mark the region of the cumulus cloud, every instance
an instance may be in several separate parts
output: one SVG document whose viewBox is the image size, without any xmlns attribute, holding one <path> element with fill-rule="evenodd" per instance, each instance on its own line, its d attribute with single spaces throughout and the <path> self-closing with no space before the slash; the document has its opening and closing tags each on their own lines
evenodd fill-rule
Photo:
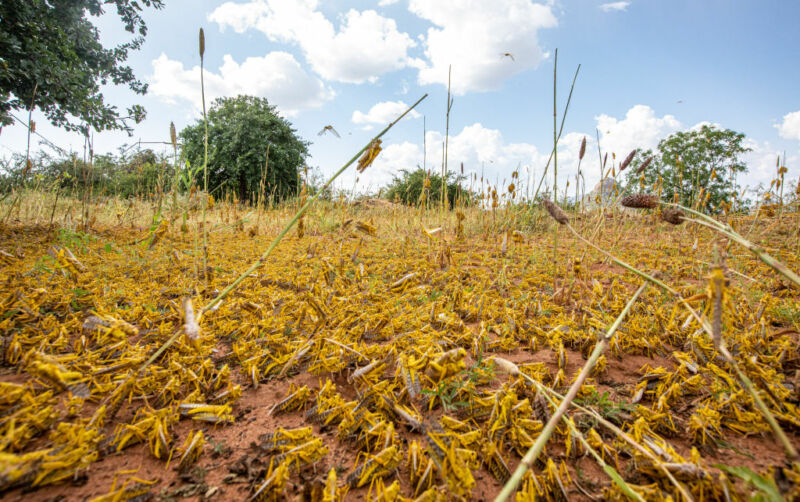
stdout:
<svg viewBox="0 0 800 502">
<path fill-rule="evenodd" d="M 448 85 L 448 68 L 452 63 L 452 89 L 456 94 L 497 89 L 506 79 L 525 70 L 537 67 L 546 56 L 538 43 L 538 30 L 545 28 L 551 28 L 557 26 L 557 20 L 549 5 L 538 4 L 528 0 L 505 0 L 494 2 L 476 2 L 472 0 L 410 0 L 409 9 L 415 15 L 432 23 L 434 27 L 428 29 L 425 41 L 425 54 L 427 61 L 414 61 L 410 63 L 419 69 L 418 81 L 422 84 L 438 83 Z M 513 59 L 503 55 L 507 53 L 513 55 Z"/>
<path fill-rule="evenodd" d="M 672 115 L 665 115 L 661 117 L 657 117 L 653 109 L 645 105 L 636 105 L 628 110 L 624 118 L 620 119 L 604 114 L 595 117 L 600 135 L 600 141 L 603 151 L 614 153 L 619 157 L 624 157 L 631 151 L 635 149 L 655 149 L 659 141 L 682 127 L 681 123 Z"/>
<path fill-rule="evenodd" d="M 604 12 L 619 11 L 625 11 L 630 4 L 630 1 L 616 1 L 618 2 L 605 3 L 599 6 Z"/>
<path fill-rule="evenodd" d="M 265 56 L 247 58 L 240 65 L 229 55 L 224 56 L 222 65 L 217 74 L 205 68 L 204 81 L 207 102 L 211 102 L 214 98 L 244 94 L 267 98 L 270 103 L 276 105 L 283 114 L 290 116 L 301 110 L 320 107 L 334 96 L 333 91 L 328 88 L 318 79 L 306 73 L 292 55 L 284 52 L 271 52 Z M 149 81 L 152 93 L 170 102 L 181 100 L 190 101 L 197 109 L 201 108 L 200 79 L 200 67 L 196 66 L 190 69 L 185 69 L 182 62 L 169 59 L 163 52 L 159 57 L 152 61 L 154 72 Z"/>
<path fill-rule="evenodd" d="M 343 15 L 338 30 L 318 9 L 318 0 L 254 0 L 247 3 L 227 2 L 216 9 L 208 16 L 209 20 L 217 23 L 221 29 L 230 28 L 239 33 L 254 29 L 264 33 L 270 40 L 296 44 L 300 47 L 312 69 L 326 80 L 353 83 L 373 82 L 382 74 L 403 68 L 408 64 L 408 50 L 417 44 L 407 34 L 399 31 L 394 20 L 382 16 L 373 10 L 359 11 L 352 9 Z"/>
<path fill-rule="evenodd" d="M 375 103 L 366 114 L 358 110 L 354 111 L 352 117 L 352 122 L 356 124 L 360 124 L 368 126 L 372 124 L 386 124 L 395 119 L 409 107 L 404 101 L 388 101 Z M 405 118 L 417 118 L 421 115 L 413 109 Z"/>
<path fill-rule="evenodd" d="M 793 139 L 800 140 L 800 110 L 795 112 L 789 113 L 784 116 L 781 124 L 776 125 L 780 136 L 787 139 Z"/>
</svg>

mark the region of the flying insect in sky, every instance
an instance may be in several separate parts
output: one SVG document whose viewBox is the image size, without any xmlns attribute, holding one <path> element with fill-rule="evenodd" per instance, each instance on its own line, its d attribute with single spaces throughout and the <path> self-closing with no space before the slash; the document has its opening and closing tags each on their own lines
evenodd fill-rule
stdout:
<svg viewBox="0 0 800 502">
<path fill-rule="evenodd" d="M 326 125 L 317 135 L 321 136 L 327 132 L 330 132 L 338 138 L 340 138 L 340 134 L 336 131 L 332 125 Z"/>
</svg>

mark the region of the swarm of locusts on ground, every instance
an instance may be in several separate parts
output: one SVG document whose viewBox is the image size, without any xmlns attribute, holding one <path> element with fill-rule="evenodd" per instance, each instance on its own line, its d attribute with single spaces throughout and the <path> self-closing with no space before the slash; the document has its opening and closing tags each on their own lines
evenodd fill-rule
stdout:
<svg viewBox="0 0 800 502">
<path fill-rule="evenodd" d="M 662 198 L 659 180 L 633 195 L 614 194 L 612 203 L 567 208 L 555 201 L 516 205 L 518 172 L 507 185 L 483 190 L 481 203 L 463 206 L 355 204 L 346 197 L 324 201 L 304 190 L 293 200 L 248 206 L 230 197 L 215 201 L 196 185 L 187 194 L 161 193 L 129 199 L 78 199 L 40 191 L 21 191 L 0 206 L 0 494 L 8 500 L 238 500 L 271 501 L 617 500 L 680 501 L 790 500 L 800 497 L 800 268 L 798 203 L 767 205 L 746 215 L 727 206 L 705 210 L 702 192 L 693 208 Z M 380 154 L 382 138 L 394 121 L 333 175 L 324 188 L 349 167 L 364 173 Z M 613 177 L 626 169 L 630 157 L 615 167 Z"/>
</svg>

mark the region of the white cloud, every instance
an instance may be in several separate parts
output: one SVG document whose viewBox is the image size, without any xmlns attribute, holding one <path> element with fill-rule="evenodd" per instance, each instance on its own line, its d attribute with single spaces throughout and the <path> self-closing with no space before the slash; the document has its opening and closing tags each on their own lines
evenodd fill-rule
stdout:
<svg viewBox="0 0 800 502">
<path fill-rule="evenodd" d="M 618 1 L 616 2 L 606 3 L 599 6 L 604 12 L 619 11 L 626 11 L 628 6 L 630 5 L 630 1 Z"/>
<path fill-rule="evenodd" d="M 306 73 L 292 55 L 284 52 L 272 52 L 263 57 L 252 57 L 239 64 L 229 55 L 224 56 L 222 65 L 216 74 L 205 68 L 204 81 L 207 106 L 214 98 L 244 94 L 267 98 L 270 103 L 276 105 L 283 114 L 290 116 L 303 109 L 316 108 L 333 98 L 334 93 L 319 80 Z M 200 67 L 196 66 L 190 69 L 184 69 L 183 63 L 169 59 L 163 52 L 153 63 L 154 73 L 150 79 L 150 91 L 170 102 L 181 100 L 190 101 L 197 109 L 201 109 L 200 76 Z"/>
<path fill-rule="evenodd" d="M 209 20 L 217 23 L 222 30 L 228 27 L 241 34 L 251 28 L 260 31 L 273 41 L 296 43 L 302 50 L 312 69 L 326 80 L 354 83 L 373 82 L 382 74 L 403 68 L 408 64 L 407 50 L 417 44 L 405 33 L 400 33 L 394 20 L 380 15 L 374 10 L 358 11 L 351 9 L 342 16 L 338 32 L 334 26 L 317 8 L 318 0 L 254 0 L 248 3 L 227 2 L 216 9 L 208 16 Z"/>
<path fill-rule="evenodd" d="M 751 148 L 751 152 L 746 153 L 743 158 L 748 167 L 748 172 L 740 176 L 736 183 L 742 186 L 748 186 L 752 190 L 760 184 L 768 187 L 771 181 L 777 177 L 777 168 L 776 161 L 779 155 L 782 161 L 781 164 L 784 164 L 784 155 L 786 154 L 785 164 L 787 167 L 795 165 L 800 161 L 800 151 L 790 152 L 785 152 L 775 147 L 768 141 L 760 141 L 750 138 L 746 138 L 742 144 L 746 147 Z M 787 186 L 789 185 L 791 174 L 786 177 Z M 791 181 L 795 181 L 796 177 L 795 176 Z"/>
<path fill-rule="evenodd" d="M 387 6 L 392 5 L 398 2 L 400 0 L 380 0 L 378 3 L 379 6 Z"/>
<path fill-rule="evenodd" d="M 774 126 L 778 128 L 779 134 L 782 138 L 800 140 L 800 111 L 796 111 L 785 115 L 781 124 Z"/>
<path fill-rule="evenodd" d="M 605 114 L 595 117 L 601 137 L 600 141 L 603 152 L 615 153 L 619 157 L 627 156 L 629 152 L 635 149 L 655 149 L 659 141 L 682 127 L 681 123 L 672 115 L 666 115 L 662 117 L 657 117 L 653 109 L 645 105 L 635 105 L 627 111 L 625 118 L 620 120 Z"/>
<path fill-rule="evenodd" d="M 418 79 L 421 84 L 438 83 L 448 85 L 448 66 L 452 64 L 452 89 L 457 95 L 472 91 L 485 91 L 498 88 L 507 78 L 528 69 L 537 67 L 547 55 L 540 48 L 537 35 L 540 29 L 555 27 L 558 22 L 549 5 L 536 4 L 528 0 L 505 0 L 493 2 L 477 2 L 473 0 L 411 0 L 409 7 L 410 12 L 436 25 L 428 29 L 425 45 L 426 62 L 415 62 L 420 71 Z M 513 55 L 513 59 L 503 55 L 507 53 Z"/>
<path fill-rule="evenodd" d="M 380 102 L 371 107 L 367 114 L 358 110 L 354 111 L 352 117 L 352 122 L 356 124 L 387 124 L 396 118 L 407 109 L 409 105 L 402 101 L 388 101 L 384 102 Z M 421 115 L 413 109 L 405 118 L 417 118 Z"/>
</svg>

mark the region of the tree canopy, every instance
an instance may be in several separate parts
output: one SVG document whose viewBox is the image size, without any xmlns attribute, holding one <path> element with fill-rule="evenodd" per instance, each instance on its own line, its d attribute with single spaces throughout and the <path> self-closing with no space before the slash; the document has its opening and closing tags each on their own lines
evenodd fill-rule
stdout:
<svg viewBox="0 0 800 502">
<path fill-rule="evenodd" d="M 637 153 L 627 170 L 626 187 L 627 191 L 638 191 L 641 183 L 646 187 L 654 186 L 660 175 L 663 181 L 662 198 L 689 206 L 699 202 L 704 204 L 703 209 L 720 210 L 722 203 L 731 203 L 737 192 L 738 188 L 736 181 L 737 174 L 748 171 L 741 155 L 751 150 L 744 143 L 745 135 L 728 129 L 720 129 L 714 126 L 704 125 L 698 129 L 675 133 L 660 141 L 655 154 L 650 150 Z M 640 169 L 645 160 L 652 156 L 652 160 L 644 169 Z"/>
<path fill-rule="evenodd" d="M 233 190 L 242 201 L 259 192 L 261 180 L 265 180 L 265 192 L 267 196 L 273 194 L 279 199 L 297 193 L 299 186 L 299 170 L 306 160 L 308 142 L 299 138 L 289 122 L 278 115 L 273 105 L 263 98 L 241 95 L 236 97 L 220 98 L 213 103 L 208 113 L 208 176 L 209 190 Z M 204 127 L 202 119 L 187 127 L 180 132 L 185 157 L 193 167 L 204 163 Z M 269 154 L 269 163 L 265 165 L 267 150 Z"/>
<path fill-rule="evenodd" d="M 130 51 L 140 49 L 148 29 L 140 14 L 144 7 L 163 8 L 163 0 L 0 0 L 0 126 L 12 123 L 10 113 L 14 110 L 36 107 L 56 126 L 85 132 L 92 128 L 98 131 L 112 129 L 131 131 L 130 120 L 137 122 L 144 118 L 144 110 L 139 104 L 128 108 L 126 116 L 121 115 L 116 107 L 107 103 L 99 87 L 109 83 L 127 86 L 136 93 L 145 94 L 148 85 L 136 79 L 131 68 L 124 65 Z M 125 30 L 134 35 L 132 40 L 112 48 L 104 48 L 99 40 L 99 31 L 86 16 L 100 17 L 107 5 L 113 6 L 124 25 Z"/>
</svg>

